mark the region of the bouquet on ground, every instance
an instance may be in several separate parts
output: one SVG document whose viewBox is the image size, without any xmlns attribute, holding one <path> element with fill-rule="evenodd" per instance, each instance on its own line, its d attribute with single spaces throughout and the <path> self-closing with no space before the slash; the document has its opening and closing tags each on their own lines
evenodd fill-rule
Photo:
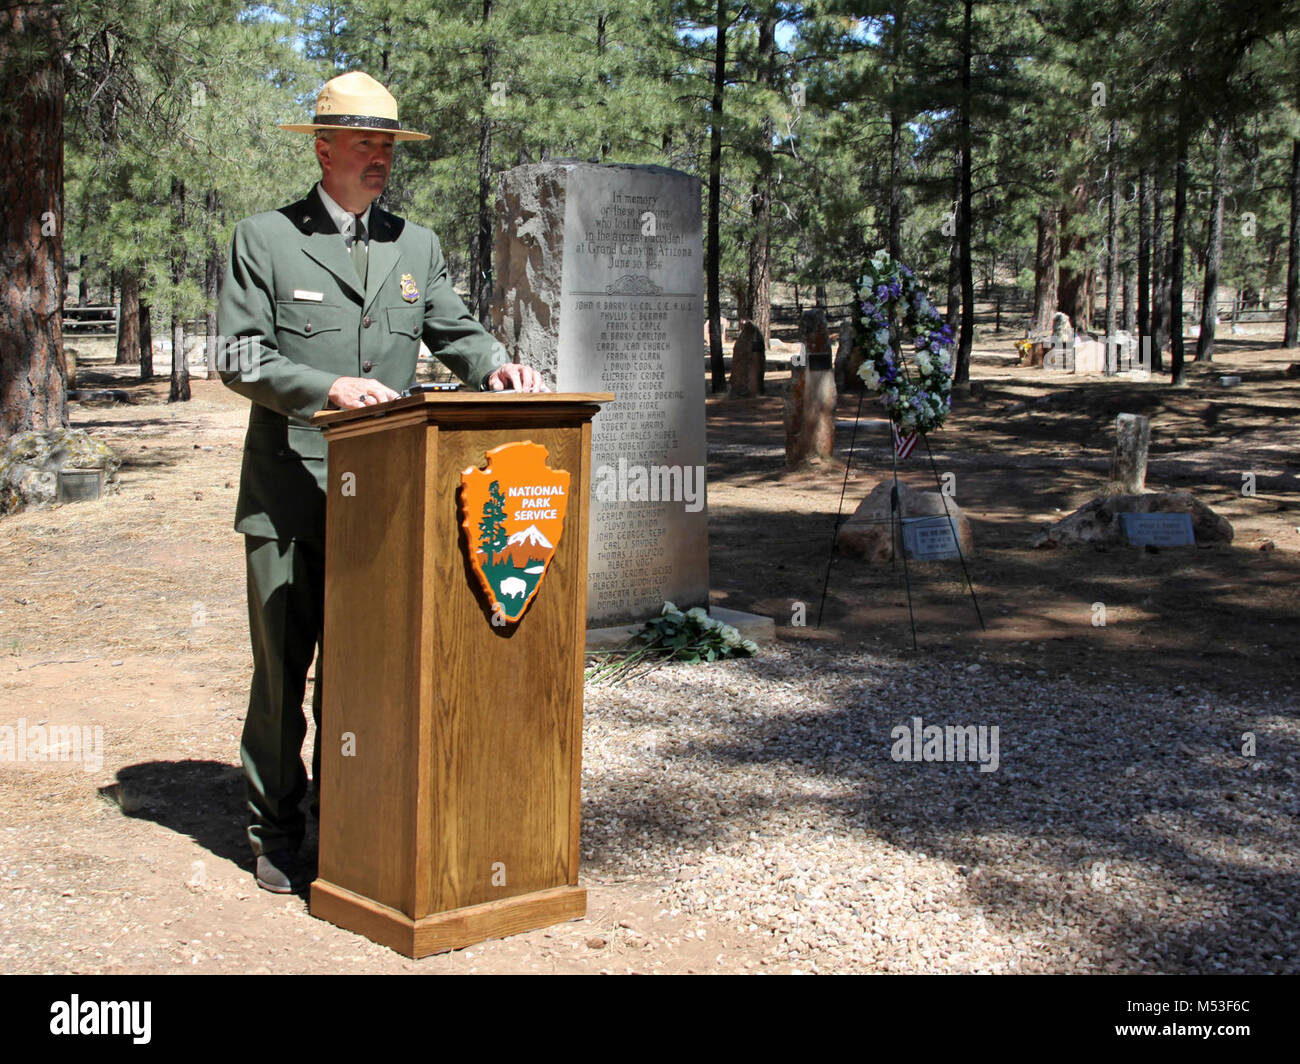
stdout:
<svg viewBox="0 0 1300 1064">
<path fill-rule="evenodd" d="M 650 621 L 624 645 L 612 651 L 587 655 L 601 660 L 586 672 L 587 682 L 605 681 L 622 682 L 632 677 L 637 666 L 643 663 L 649 666 L 634 674 L 639 675 L 669 661 L 692 663 L 710 662 L 732 657 L 746 657 L 758 655 L 758 644 L 742 637 L 736 628 L 709 616 L 702 606 L 682 611 L 673 602 L 665 602 L 659 616 Z"/>
</svg>

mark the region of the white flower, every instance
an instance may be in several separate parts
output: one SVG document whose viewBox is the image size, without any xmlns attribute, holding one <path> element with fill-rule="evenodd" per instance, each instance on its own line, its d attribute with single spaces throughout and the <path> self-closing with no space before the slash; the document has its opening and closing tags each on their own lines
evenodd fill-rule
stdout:
<svg viewBox="0 0 1300 1064">
<path fill-rule="evenodd" d="M 868 387 L 873 390 L 878 389 L 880 382 L 880 377 L 878 372 L 872 364 L 868 363 L 864 363 L 859 369 L 858 374 Z"/>
<path fill-rule="evenodd" d="M 680 612 L 673 602 L 669 601 L 665 601 L 661 612 L 661 616 Z"/>
<path fill-rule="evenodd" d="M 755 655 L 758 653 L 759 647 L 753 640 L 745 639 L 740 644 L 741 647 L 751 655 Z"/>
<path fill-rule="evenodd" d="M 741 637 L 739 631 L 734 627 L 730 625 L 722 625 L 719 635 L 727 646 L 735 646 L 741 642 Z"/>
<path fill-rule="evenodd" d="M 923 374 L 930 374 L 932 366 L 929 356 L 923 351 L 917 353 L 915 359 L 915 363 L 919 371 Z"/>
</svg>

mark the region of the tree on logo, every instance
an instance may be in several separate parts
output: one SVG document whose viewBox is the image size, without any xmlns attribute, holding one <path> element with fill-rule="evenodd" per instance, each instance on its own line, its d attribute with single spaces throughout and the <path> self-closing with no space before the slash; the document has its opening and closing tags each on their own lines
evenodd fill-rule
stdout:
<svg viewBox="0 0 1300 1064">
<path fill-rule="evenodd" d="M 508 547 L 508 537 L 504 527 L 505 515 L 505 498 L 500 488 L 499 481 L 493 481 L 490 486 L 490 497 L 484 506 L 479 524 L 480 535 L 479 548 L 487 554 L 489 566 L 495 565 L 495 555 Z"/>
</svg>

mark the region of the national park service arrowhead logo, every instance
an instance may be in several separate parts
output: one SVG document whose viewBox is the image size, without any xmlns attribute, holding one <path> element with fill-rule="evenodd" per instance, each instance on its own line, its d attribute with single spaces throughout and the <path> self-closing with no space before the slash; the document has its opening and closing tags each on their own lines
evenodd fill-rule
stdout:
<svg viewBox="0 0 1300 1064">
<path fill-rule="evenodd" d="M 486 452 L 485 469 L 468 468 L 461 474 L 460 511 L 470 563 L 491 605 L 493 624 L 517 622 L 535 596 L 558 545 L 562 533 L 570 486 L 570 473 L 547 467 L 548 452 L 545 447 L 529 441 L 504 444 Z"/>
</svg>

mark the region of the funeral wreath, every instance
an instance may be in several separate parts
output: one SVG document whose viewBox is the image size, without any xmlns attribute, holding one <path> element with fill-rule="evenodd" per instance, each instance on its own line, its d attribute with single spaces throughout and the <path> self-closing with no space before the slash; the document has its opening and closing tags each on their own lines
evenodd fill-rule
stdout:
<svg viewBox="0 0 1300 1064">
<path fill-rule="evenodd" d="M 882 252 L 873 257 L 864 275 L 864 360 L 858 372 L 868 387 L 880 393 L 881 402 L 900 432 L 928 432 L 941 427 L 951 406 L 952 334 L 910 269 Z M 903 353 L 910 340 L 912 352 L 909 358 Z"/>
</svg>

